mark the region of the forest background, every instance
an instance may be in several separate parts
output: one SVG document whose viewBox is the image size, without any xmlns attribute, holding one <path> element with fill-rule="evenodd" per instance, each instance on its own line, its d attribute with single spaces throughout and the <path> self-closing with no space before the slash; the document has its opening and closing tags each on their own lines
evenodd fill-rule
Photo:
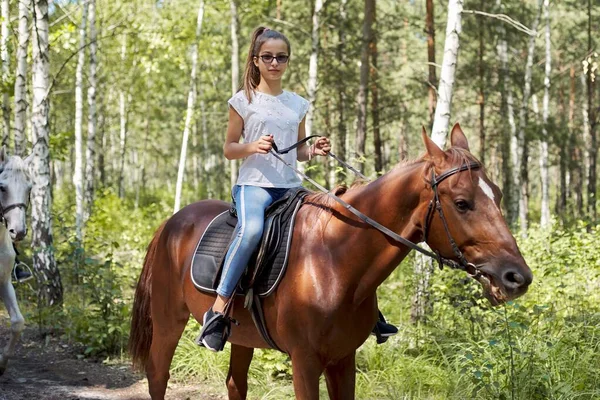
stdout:
<svg viewBox="0 0 600 400">
<path fill-rule="evenodd" d="M 381 347 L 370 340 L 358 351 L 357 398 L 424 399 L 590 399 L 600 397 L 600 257 L 597 209 L 597 129 L 600 112 L 600 85 L 596 84 L 599 5 L 596 0 L 403 0 L 214 0 L 33 0 L 1 0 L 0 45 L 2 65 L 2 140 L 12 154 L 34 154 L 31 235 L 20 247 L 22 259 L 34 267 L 36 282 L 16 289 L 28 323 L 38 325 L 40 335 L 60 335 L 83 346 L 83 356 L 105 359 L 124 358 L 133 292 L 148 242 L 160 223 L 180 207 L 205 197 L 227 200 L 237 167 L 221 155 L 227 121 L 227 100 L 238 88 L 251 32 L 261 24 L 285 33 L 293 45 L 284 87 L 311 100 L 307 132 L 331 137 L 336 154 L 375 178 L 403 160 L 414 159 L 423 153 L 419 131 L 424 125 L 443 146 L 449 121 L 459 121 L 470 141 L 472 153 L 485 163 L 489 175 L 504 191 L 503 210 L 536 277 L 526 296 L 499 308 L 491 308 L 476 285 L 455 273 L 437 271 L 414 255 L 407 258 L 379 290 L 380 305 L 389 320 L 400 326 L 400 334 Z M 221 386 L 229 356 L 209 354 L 191 343 L 200 328 L 191 320 L 175 356 L 172 371 L 176 380 L 202 380 Z M 291 398 L 290 363 L 281 353 L 258 351 L 251 372 L 251 395 L 256 398 Z M 449 83 L 440 77 L 446 37 L 459 38 L 460 48 L 453 78 L 451 115 L 438 100 L 438 88 Z M 329 187 L 353 182 L 347 172 L 323 158 L 304 165 L 307 174 Z M 447 119 L 435 128 L 436 111 Z"/>
</svg>

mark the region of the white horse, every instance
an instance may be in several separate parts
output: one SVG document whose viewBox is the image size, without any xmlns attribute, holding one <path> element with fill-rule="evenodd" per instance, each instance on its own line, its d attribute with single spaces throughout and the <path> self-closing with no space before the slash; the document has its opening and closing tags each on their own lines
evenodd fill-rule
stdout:
<svg viewBox="0 0 600 400">
<path fill-rule="evenodd" d="M 3 301 L 9 314 L 11 323 L 11 336 L 0 357 L 0 376 L 5 372 L 9 358 L 13 357 L 16 344 L 24 327 L 24 319 L 18 306 L 15 292 L 11 280 L 11 273 L 14 267 L 16 254 L 13 245 L 13 241 L 21 241 L 27 234 L 26 213 L 31 187 L 31 181 L 28 168 L 30 156 L 25 161 L 17 156 L 7 156 L 4 146 L 0 151 L 0 297 Z"/>
</svg>

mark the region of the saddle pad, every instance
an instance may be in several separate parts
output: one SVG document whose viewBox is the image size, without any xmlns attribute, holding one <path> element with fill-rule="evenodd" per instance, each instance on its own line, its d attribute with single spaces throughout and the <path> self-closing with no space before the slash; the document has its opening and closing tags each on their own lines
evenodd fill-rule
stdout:
<svg viewBox="0 0 600 400">
<path fill-rule="evenodd" d="M 212 294 L 216 293 L 222 263 L 230 244 L 235 228 L 233 223 L 236 219 L 230 215 L 229 211 L 225 211 L 214 218 L 210 223 L 197 245 L 191 264 L 191 280 L 198 290 Z M 271 294 L 277 287 L 285 273 L 291 244 L 295 218 L 302 202 L 298 202 L 294 208 L 291 217 L 282 222 L 281 231 L 282 236 L 272 263 L 263 267 L 254 285 L 254 293 L 261 297 L 265 297 Z M 254 254 L 250 261 L 257 259 Z M 237 290 L 238 295 L 244 292 Z"/>
</svg>

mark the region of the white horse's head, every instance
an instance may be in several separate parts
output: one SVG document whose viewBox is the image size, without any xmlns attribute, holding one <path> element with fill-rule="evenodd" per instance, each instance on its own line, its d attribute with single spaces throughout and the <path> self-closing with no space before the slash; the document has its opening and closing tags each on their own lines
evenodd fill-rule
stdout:
<svg viewBox="0 0 600 400">
<path fill-rule="evenodd" d="M 29 203 L 30 193 L 32 185 L 28 167 L 30 156 L 24 160 L 18 156 L 7 156 L 5 146 L 0 151 L 0 216 L 4 218 L 4 223 L 9 232 L 10 236 L 13 241 L 20 241 L 27 235 L 26 214 L 27 207 Z"/>
</svg>

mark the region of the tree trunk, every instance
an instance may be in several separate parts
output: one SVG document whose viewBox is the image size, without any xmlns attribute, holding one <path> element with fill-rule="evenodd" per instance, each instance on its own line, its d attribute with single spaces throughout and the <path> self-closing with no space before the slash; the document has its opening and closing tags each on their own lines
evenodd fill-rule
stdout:
<svg viewBox="0 0 600 400">
<path fill-rule="evenodd" d="M 531 29 L 533 32 L 529 40 L 528 50 L 525 73 L 523 95 L 519 115 L 519 126 L 517 140 L 517 160 L 514 166 L 515 180 L 515 186 L 520 188 L 519 205 L 519 216 L 521 232 L 523 236 L 527 236 L 528 222 L 528 155 L 529 157 L 528 141 L 525 132 L 528 120 L 528 106 L 531 93 L 531 85 L 532 71 L 535 48 L 535 41 L 538 27 L 541 16 L 543 0 L 539 0 L 538 11 Z"/>
<path fill-rule="evenodd" d="M 549 0 L 544 0 L 544 16 L 546 21 L 545 34 L 545 68 L 544 91 L 542 116 L 543 120 L 542 135 L 542 139 L 540 145 L 540 167 L 542 196 L 541 207 L 541 215 L 540 224 L 542 228 L 546 228 L 550 223 L 550 210 L 548 189 L 549 185 L 548 156 L 548 127 L 549 105 L 550 78 L 551 68 L 551 52 L 550 31 Z"/>
<path fill-rule="evenodd" d="M 63 297 L 63 289 L 59 271 L 55 262 L 52 232 L 52 209 L 49 144 L 49 101 L 48 97 L 50 64 L 49 59 L 49 21 L 47 0 L 35 0 L 34 9 L 34 15 L 32 64 L 33 98 L 32 123 L 34 139 L 32 169 L 32 177 L 33 185 L 31 193 L 32 219 L 32 239 L 33 263 L 37 278 L 39 303 L 43 305 L 58 305 L 62 303 Z"/>
<path fill-rule="evenodd" d="M 238 22 L 238 16 L 236 0 L 230 0 L 231 20 L 230 28 L 231 32 L 232 48 L 232 58 L 231 81 L 232 95 L 234 95 L 238 90 L 240 82 L 239 81 L 239 61 Z M 229 160 L 231 174 L 230 177 L 230 186 L 233 187 L 237 181 L 238 169 L 237 160 Z"/>
<path fill-rule="evenodd" d="M 183 134 L 179 165 L 177 178 L 174 210 L 174 214 L 180 209 L 181 197 L 185 167 L 188 140 L 194 112 L 196 93 L 196 81 L 198 58 L 198 45 L 200 38 L 202 27 L 204 8 L 204 0 L 200 0 L 200 4 L 197 19 L 196 33 L 194 43 L 192 49 L 192 63 L 190 77 L 190 87 L 188 93 L 187 110 Z"/>
<path fill-rule="evenodd" d="M 370 68 L 370 85 L 372 96 L 372 112 L 371 110 L 373 129 L 374 148 L 375 158 L 375 170 L 377 175 L 380 175 L 383 171 L 384 167 L 383 163 L 382 146 L 379 112 L 378 81 L 378 70 L 377 61 L 378 57 L 377 40 L 377 36 L 376 29 L 374 29 L 371 36 L 370 49 L 370 55 L 371 59 Z M 373 23 L 376 24 L 376 7 L 373 10 Z"/>
<path fill-rule="evenodd" d="M 124 88 L 122 86 L 119 92 L 119 104 L 120 126 L 120 154 L 119 161 L 120 159 L 118 181 L 118 193 L 120 198 L 124 198 L 125 194 L 124 183 L 124 179 L 125 159 L 127 139 L 127 115 L 126 96 Z M 121 51 L 121 61 L 123 66 L 125 66 L 127 46 L 127 37 L 124 33 Z M 124 75 L 125 71 L 123 71 Z"/>
<path fill-rule="evenodd" d="M 590 66 L 587 70 L 587 107 L 590 138 L 590 145 L 588 148 L 588 158 L 589 162 L 588 175 L 588 195 L 587 212 L 590 219 L 595 222 L 597 217 L 596 200 L 597 174 L 597 155 L 598 151 L 597 146 L 596 128 L 597 124 L 594 105 L 595 79 L 592 79 L 593 72 Z M 592 15 L 591 0 L 588 0 L 588 55 L 591 65 L 592 59 L 592 54 L 594 50 L 592 39 Z"/>
<path fill-rule="evenodd" d="M 587 152 L 585 150 L 581 152 L 582 174 L 582 187 L 585 183 L 587 177 L 587 185 L 587 201 L 589 202 L 589 196 L 590 192 L 589 185 L 590 165 L 591 167 L 590 152 L 589 148 L 591 145 L 591 125 L 589 107 L 590 106 L 589 99 L 590 94 L 589 91 L 590 84 L 586 71 L 584 71 L 580 76 L 581 84 L 583 89 L 583 93 L 587 93 L 587 98 L 582 103 L 582 115 L 583 119 L 582 124 L 583 127 L 582 138 L 583 149 L 588 149 Z M 583 187 L 582 189 L 582 197 L 581 201 L 582 205 L 582 210 L 583 212 L 584 197 L 586 197 L 583 192 Z M 587 217 L 589 214 L 590 206 L 588 203 L 586 207 Z"/>
<path fill-rule="evenodd" d="M 459 47 L 459 38 L 461 31 L 461 15 L 463 8 L 463 0 L 450 0 L 448 4 L 448 18 L 441 74 L 440 81 L 438 87 L 438 97 L 433 126 L 431 134 L 432 139 L 440 148 L 444 148 L 448 132 L 448 128 L 450 117 L 451 104 Z"/>
<path fill-rule="evenodd" d="M 450 0 L 448 7 L 448 15 L 444 53 L 441 75 L 438 92 L 439 94 L 432 131 L 432 139 L 442 149 L 446 141 L 451 105 L 453 85 L 455 76 L 459 45 L 459 37 L 461 30 L 461 24 L 462 0 Z M 415 323 L 426 319 L 433 307 L 430 291 L 430 279 L 434 269 L 432 260 L 428 257 L 417 255 L 414 266 L 415 278 L 417 279 L 416 290 L 413 298 L 411 310 L 411 321 Z"/>
<path fill-rule="evenodd" d="M 85 182 L 84 201 L 85 206 L 84 217 L 84 221 L 87 221 L 92 211 L 94 199 L 95 181 L 96 134 L 97 127 L 96 104 L 97 68 L 97 60 L 96 55 L 97 51 L 96 16 L 96 0 L 90 0 L 88 17 L 89 21 L 90 43 L 89 49 L 90 53 L 89 60 L 89 75 L 88 79 L 89 85 L 87 94 L 88 100 L 88 134 L 86 148 Z"/>
<path fill-rule="evenodd" d="M 435 60 L 435 44 L 434 5 L 433 0 L 426 0 L 426 22 L 427 42 L 428 64 L 428 97 L 429 119 L 429 126 L 432 127 L 435 113 L 436 101 L 437 101 L 436 86 L 437 82 Z"/>
<path fill-rule="evenodd" d="M 81 49 L 78 54 L 78 60 L 76 68 L 75 87 L 75 125 L 74 129 L 75 135 L 75 145 L 74 149 L 75 155 L 73 182 L 75 188 L 76 208 L 76 238 L 79 247 L 81 246 L 83 235 L 84 204 L 83 191 L 83 148 L 82 144 L 83 106 L 83 70 L 85 58 L 85 52 L 84 48 L 86 41 L 86 28 L 87 16 L 89 5 L 89 1 L 83 1 L 81 23 L 79 29 L 79 48 Z"/>
<path fill-rule="evenodd" d="M 516 126 L 514 120 L 512 94 L 508 71 L 508 48 L 506 40 L 506 32 L 503 24 L 497 24 L 498 40 L 497 51 L 500 68 L 499 75 L 499 82 L 501 101 L 500 114 L 502 119 L 509 121 L 508 130 L 503 124 L 503 129 L 501 142 L 502 150 L 503 192 L 505 196 L 505 200 L 503 204 L 506 211 L 508 224 L 512 226 L 516 222 L 518 209 L 518 196 L 515 197 L 513 170 L 512 160 L 517 157 L 511 158 L 512 151 L 516 151 Z M 501 0 L 497 0 L 497 7 L 500 13 L 502 9 Z M 514 150 L 511 148 L 514 142 Z"/>
<path fill-rule="evenodd" d="M 362 166 L 362 158 L 365 154 L 366 141 L 367 123 L 368 86 L 369 72 L 369 46 L 372 40 L 372 27 L 375 15 L 375 0 L 365 0 L 362 45 L 360 71 L 360 82 L 357 101 L 358 109 L 358 116 L 356 138 L 356 153 L 358 158 L 361 159 L 361 169 L 364 170 L 364 166 Z"/>
<path fill-rule="evenodd" d="M 485 40 L 484 22 L 483 18 L 479 18 L 478 34 L 479 38 L 478 59 L 479 90 L 477 102 L 479 106 L 479 130 L 480 146 L 479 157 L 481 162 L 485 165 L 486 138 L 485 131 L 485 68 L 484 64 Z M 480 6 L 483 11 L 484 8 L 484 2 L 482 0 Z"/>
<path fill-rule="evenodd" d="M 2 80 L 4 85 L 9 85 L 9 80 L 10 62 L 8 54 L 9 28 L 10 19 L 9 10 L 9 0 L 2 0 L 0 7 L 1 7 L 2 22 L 0 32 L 1 37 L 0 44 L 0 57 L 2 61 Z M 3 106 L 2 104 L 4 125 L 2 143 L 3 146 L 9 147 L 10 137 L 10 99 L 8 90 L 3 90 Z"/>
<path fill-rule="evenodd" d="M 568 128 L 569 134 L 570 160 L 569 171 L 571 171 L 571 176 L 570 183 L 571 189 L 568 193 L 573 193 L 575 198 L 574 210 L 573 214 L 577 217 L 581 217 L 583 210 L 583 192 L 582 188 L 583 180 L 583 162 L 581 152 L 580 143 L 576 134 L 574 125 L 575 115 L 576 78 L 576 71 L 575 66 L 571 66 L 570 71 L 569 109 L 569 117 Z"/>
<path fill-rule="evenodd" d="M 339 118 L 338 123 L 338 133 L 335 145 L 336 152 L 341 159 L 346 160 L 347 158 L 346 144 L 347 136 L 346 113 L 346 104 L 347 94 L 344 79 L 337 79 L 338 105 L 337 104 Z M 341 0 L 339 11 L 340 13 L 340 24 L 338 29 L 339 43 L 337 51 L 337 56 L 340 63 L 340 77 L 345 76 L 346 72 L 347 59 L 346 58 L 346 41 L 347 19 L 347 0 Z M 344 172 L 342 174 L 342 182 L 346 181 Z"/>
<path fill-rule="evenodd" d="M 320 32 L 319 21 L 320 14 L 323 7 L 323 0 L 315 0 L 312 18 L 311 48 L 311 52 L 309 60 L 309 66 L 307 88 L 307 94 L 310 105 L 306 117 L 305 127 L 306 131 L 306 136 L 312 135 L 312 131 L 314 112 L 314 105 L 316 100 L 318 76 L 318 59 L 320 43 L 319 36 Z"/>
<path fill-rule="evenodd" d="M 14 137 L 15 155 L 23 156 L 26 146 L 26 129 L 27 109 L 28 105 L 27 98 L 27 60 L 29 37 L 29 12 L 30 0 L 20 0 L 19 5 L 18 42 L 17 55 L 17 65 L 15 77 L 15 96 L 14 94 L 15 106 Z"/>
</svg>

